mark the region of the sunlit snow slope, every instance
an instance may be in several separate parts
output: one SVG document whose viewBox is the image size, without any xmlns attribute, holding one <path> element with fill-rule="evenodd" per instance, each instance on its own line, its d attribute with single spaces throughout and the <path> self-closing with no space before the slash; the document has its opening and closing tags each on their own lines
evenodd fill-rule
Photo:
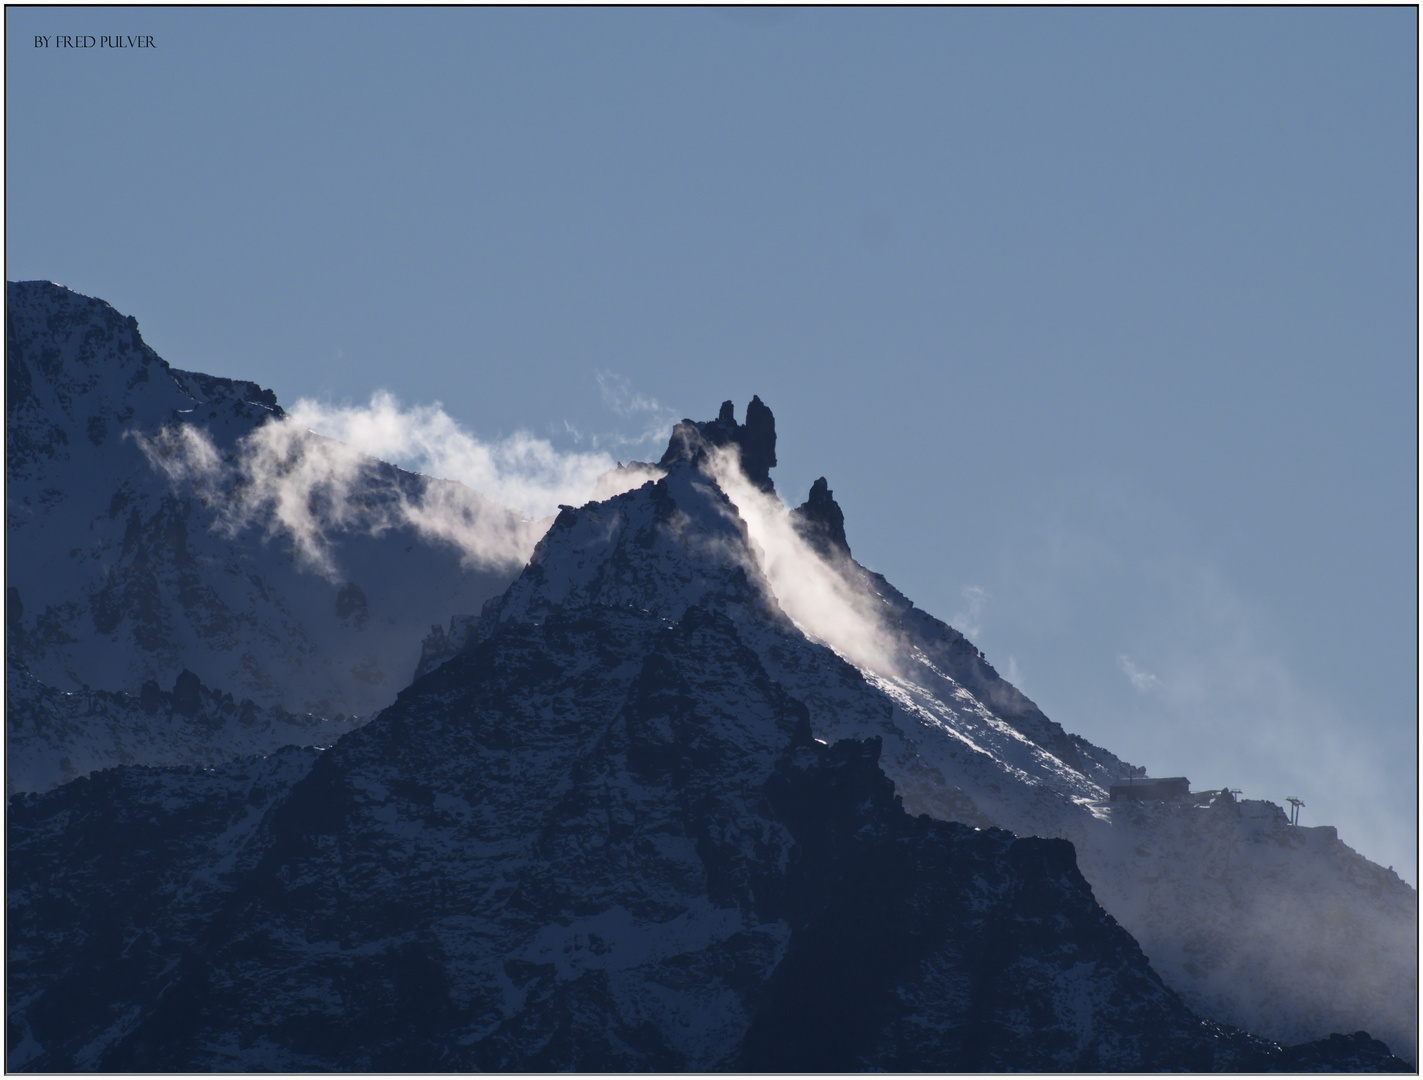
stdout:
<svg viewBox="0 0 1423 1080">
<path fill-rule="evenodd" d="M 763 646 L 769 671 L 810 706 L 817 735 L 828 738 L 883 736 L 883 765 L 911 810 L 950 820 L 1072 840 L 1099 901 L 1138 939 L 1166 981 L 1204 1014 L 1286 1042 L 1365 1027 L 1411 1057 L 1417 1046 L 1417 893 L 1394 873 L 1359 856 L 1329 828 L 1293 828 L 1280 807 L 1211 790 L 1175 803 L 1111 803 L 1106 789 L 1133 767 L 1057 725 L 995 671 L 962 634 L 917 608 L 886 580 L 851 559 L 842 514 L 822 479 L 802 506 L 791 512 L 737 464 L 747 456 L 717 451 L 736 442 L 714 423 L 683 427 L 689 455 L 703 460 L 739 509 L 763 584 L 798 628 L 855 667 L 872 694 L 788 649 Z"/>
<path fill-rule="evenodd" d="M 1202 1018 L 1163 983 L 1135 942 L 1096 902 L 1068 843 L 909 815 L 879 763 L 896 727 L 894 701 L 851 665 L 798 630 L 761 577 L 737 508 L 693 460 L 669 461 L 663 478 L 611 499 L 560 513 L 519 578 L 470 625 L 464 642 L 377 716 L 303 767 L 297 753 L 210 770 L 119 768 L 10 803 L 11 1069 L 369 1071 L 1179 1071 L 1403 1068 L 1365 1033 L 1286 1047 Z M 854 713 L 880 737 L 819 742 L 830 702 Z"/>
<path fill-rule="evenodd" d="M 1134 767 L 1060 727 L 995 672 L 972 643 L 852 559 L 842 513 L 823 479 L 794 511 L 774 493 L 775 418 L 760 400 L 706 422 L 683 421 L 641 487 L 561 512 L 548 531 L 453 486 L 439 501 L 526 543 L 528 565 L 476 566 L 388 511 L 424 497 L 435 482 L 370 461 L 334 505 L 319 486 L 280 510 L 289 529 L 228 511 L 249 495 L 237 452 L 283 418 L 269 390 L 170 369 L 109 306 L 46 283 L 10 284 L 7 365 L 7 771 L 11 788 L 37 790 L 111 763 L 210 765 L 295 742 L 329 748 L 201 770 L 114 769 L 13 803 L 11 848 L 25 853 L 10 900 L 25 981 L 11 1000 L 11 1068 L 700 1068 L 1081 1069 L 1377 1067 L 1385 1055 L 1364 1036 L 1309 1042 L 1365 1029 L 1404 1056 L 1416 1055 L 1417 892 L 1325 830 L 1292 828 L 1278 807 L 1211 791 L 1170 803 L 1112 804 L 1107 787 Z M 165 883 L 156 931 L 128 939 L 73 897 L 110 895 L 135 873 Z M 104 848 L 105 803 L 157 831 L 135 837 L 134 860 L 68 862 L 59 851 Z M 66 975 L 81 955 L 111 992 L 75 1008 Z M 875 971 L 864 985 L 825 972 Z"/>
</svg>

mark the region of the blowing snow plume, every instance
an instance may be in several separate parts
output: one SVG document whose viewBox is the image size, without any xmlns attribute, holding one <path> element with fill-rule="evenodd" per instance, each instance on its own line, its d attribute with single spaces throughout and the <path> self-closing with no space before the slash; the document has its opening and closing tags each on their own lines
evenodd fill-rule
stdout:
<svg viewBox="0 0 1423 1080">
<path fill-rule="evenodd" d="M 780 607 L 805 634 L 827 645 L 855 666 L 889 676 L 900 673 L 896 659 L 896 637 L 884 618 L 884 601 L 856 583 L 853 563 L 829 545 L 810 543 L 796 527 L 789 510 L 773 492 L 764 490 L 745 476 L 738 448 L 722 446 L 708 449 L 707 466 L 715 481 L 735 506 L 746 525 L 754 556 Z"/>
<path fill-rule="evenodd" d="M 566 453 L 524 431 L 494 443 L 481 440 L 463 430 L 438 404 L 405 408 L 390 394 L 381 390 L 364 406 L 330 406 L 307 399 L 239 438 L 232 453 L 223 455 L 208 432 L 191 425 L 167 426 L 152 438 L 133 433 L 151 464 L 176 484 L 190 485 L 218 509 L 220 527 L 230 535 L 252 526 L 290 539 L 303 565 L 333 580 L 340 578 L 331 543 L 342 532 L 379 533 L 402 526 L 457 547 L 470 564 L 489 568 L 517 566 L 526 561 L 560 503 L 610 497 L 660 474 L 642 467 L 618 468 L 607 452 Z M 388 461 L 397 460 L 416 472 L 394 468 Z"/>
</svg>

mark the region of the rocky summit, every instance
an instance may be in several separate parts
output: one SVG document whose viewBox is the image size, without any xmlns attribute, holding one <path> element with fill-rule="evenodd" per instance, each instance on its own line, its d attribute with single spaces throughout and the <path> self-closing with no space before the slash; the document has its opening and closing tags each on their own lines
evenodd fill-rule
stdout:
<svg viewBox="0 0 1423 1080">
<path fill-rule="evenodd" d="M 125 744 L 134 761 L 11 798 L 7 820 L 7 1067 L 19 1071 L 568 1071 L 1409 1071 L 1416 1038 L 1416 892 L 1330 835 L 1289 825 L 1272 805 L 1206 792 L 1171 802 L 1113 803 L 1108 787 L 1136 768 L 1056 724 L 998 674 L 973 644 L 851 559 L 843 514 L 823 478 L 794 512 L 774 499 L 775 419 L 758 397 L 740 425 L 729 402 L 713 422 L 682 421 L 648 482 L 610 498 L 562 510 L 507 588 L 426 638 L 416 676 L 371 720 L 282 750 L 245 746 L 204 768 L 144 758 L 144 744 Z M 141 713 L 155 743 L 226 729 L 227 691 L 186 669 L 171 684 L 103 690 L 96 727 Z M 289 713 L 255 704 L 229 721 L 279 737 Z M 51 687 L 30 691 L 58 722 L 83 727 L 89 717 Z M 828 620 L 803 603 L 807 587 L 843 606 Z"/>
<path fill-rule="evenodd" d="M 733 401 L 724 401 L 717 417 L 714 421 L 700 422 L 684 419 L 675 426 L 668 447 L 658 465 L 665 467 L 681 460 L 700 465 L 705 463 L 708 449 L 719 447 L 736 447 L 741 469 L 747 480 L 763 491 L 771 492 L 775 489 L 768 472 L 778 463 L 775 455 L 776 437 L 774 417 L 771 411 L 756 395 L 746 408 L 746 421 L 742 425 L 735 420 Z"/>
</svg>

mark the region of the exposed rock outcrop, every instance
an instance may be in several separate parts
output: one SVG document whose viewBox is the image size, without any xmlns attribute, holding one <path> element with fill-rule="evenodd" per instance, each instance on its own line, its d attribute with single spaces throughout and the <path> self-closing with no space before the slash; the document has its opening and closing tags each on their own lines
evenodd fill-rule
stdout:
<svg viewBox="0 0 1423 1080">
<path fill-rule="evenodd" d="M 724 402 L 716 420 L 701 422 L 684 419 L 675 426 L 667 449 L 658 464 L 665 469 L 677 461 L 688 461 L 695 465 L 700 465 L 710 447 L 736 446 L 740 454 L 741 467 L 748 480 L 765 492 L 775 491 L 768 471 L 777 465 L 775 421 L 772 412 L 756 395 L 747 406 L 745 424 L 738 424 L 734 416 L 734 404 L 729 400 Z"/>
<path fill-rule="evenodd" d="M 849 557 L 851 553 L 845 534 L 843 512 L 833 496 L 826 479 L 821 476 L 811 487 L 807 501 L 791 512 L 791 520 L 802 537 L 824 557 Z"/>
</svg>

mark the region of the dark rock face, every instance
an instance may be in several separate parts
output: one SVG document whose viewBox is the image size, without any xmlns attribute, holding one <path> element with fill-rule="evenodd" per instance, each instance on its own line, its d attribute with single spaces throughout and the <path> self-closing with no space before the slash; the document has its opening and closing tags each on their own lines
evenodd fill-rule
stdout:
<svg viewBox="0 0 1423 1080">
<path fill-rule="evenodd" d="M 122 1030 L 135 1003 L 153 1000 L 184 956 L 201 942 L 229 890 L 256 862 L 251 841 L 266 812 L 314 762 L 318 752 L 291 748 L 271 756 L 237 761 L 213 770 L 121 767 L 76 780 L 45 796 L 15 796 L 7 812 L 7 1000 L 9 1004 L 7 1044 L 8 1066 L 44 1070 L 98 1068 L 98 1050 L 89 1054 L 75 1034 Z"/>
<path fill-rule="evenodd" d="M 813 742 L 805 709 L 770 681 L 727 617 L 695 607 L 674 627 L 646 614 L 595 610 L 505 626 L 406 691 L 395 706 L 318 758 L 214 771 L 123 769 L 12 804 L 9 843 L 12 998 L 11 1068 L 162 1071 L 207 1069 L 907 1071 L 1266 1069 L 1347 1059 L 1356 1069 L 1399 1065 L 1366 1038 L 1294 1052 L 1200 1020 L 1164 987 L 1129 936 L 1096 905 L 1067 844 L 906 816 L 877 763 L 877 741 Z"/>
<path fill-rule="evenodd" d="M 365 739 L 343 742 L 318 764 L 262 826 L 265 853 L 168 994 L 132 1000 L 144 1017 L 131 1033 L 106 1045 L 100 1067 L 121 1069 L 231 1067 L 406 1069 L 548 1069 L 677 1068 L 731 1063 L 747 995 L 768 975 L 786 930 L 754 915 L 760 879 L 788 841 L 783 829 L 748 807 L 774 760 L 764 740 L 789 741 L 797 716 L 724 620 L 697 609 L 672 629 L 652 616 L 612 613 L 505 626 L 471 653 L 446 663 L 379 718 Z M 102 1031 L 84 1029 L 61 1041 L 51 1034 L 41 1068 L 63 1068 Z M 718 1028 L 691 1047 L 683 1027 L 702 1015 L 716 1016 Z M 729 682 L 744 688 L 734 703 L 710 698 L 709 689 Z"/>
<path fill-rule="evenodd" d="M 802 742 L 782 758 L 767 787 L 769 801 L 796 837 L 786 881 L 785 914 L 794 929 L 789 948 L 769 983 L 746 1037 L 743 1062 L 749 1071 L 941 1071 L 945 1072 L 1268 1068 L 1273 1058 L 1268 1043 L 1195 1019 L 1152 971 L 1133 940 L 1094 902 L 1067 843 L 907 816 L 878 765 L 879 741 L 845 741 L 826 747 Z"/>
<path fill-rule="evenodd" d="M 10 818 L 10 923 L 27 975 L 12 998 L 10 1061 L 12 1069 L 373 1071 L 1207 1069 L 1279 1067 L 1279 1047 L 1200 1020 L 1162 985 L 1131 938 L 1096 905 L 1067 843 L 908 817 L 878 763 L 879 741 L 814 742 L 807 707 L 771 678 L 745 637 L 745 574 L 710 575 L 677 618 L 617 603 L 620 574 L 610 569 L 583 586 L 561 582 L 560 545 L 578 548 L 582 530 L 624 529 L 631 551 L 654 549 L 679 477 L 675 470 L 659 500 L 633 494 L 600 511 L 574 511 L 467 647 L 404 691 L 390 709 L 278 783 L 197 770 L 117 770 L 22 802 Z M 144 823 L 106 860 L 87 856 L 128 821 Z M 111 894 L 153 905 L 136 940 L 136 916 L 112 909 Z M 83 1008 L 72 1008 L 66 971 L 83 972 Z M 61 917 L 43 910 L 50 896 L 66 897 Z"/>
<path fill-rule="evenodd" d="M 1280 1071 L 1304 1073 L 1311 1072 L 1418 1071 L 1391 1054 L 1384 1043 L 1371 1037 L 1366 1032 L 1360 1031 L 1351 1035 L 1333 1034 L 1326 1038 L 1285 1048 L 1278 1067 Z"/>
<path fill-rule="evenodd" d="M 213 768 L 242 755 L 271 752 L 271 748 L 297 744 L 329 745 L 357 723 L 342 714 L 330 718 L 288 713 L 205 686 L 193 673 L 185 671 L 167 692 L 154 680 L 145 681 L 137 693 L 90 690 L 63 692 L 40 682 L 13 661 L 6 673 L 6 709 L 7 782 L 17 791 L 39 791 L 63 783 L 115 764 L 140 765 L 159 757 L 169 763 Z M 35 747 L 63 750 L 54 765 Z"/>
<path fill-rule="evenodd" d="M 185 669 L 178 676 L 174 687 L 172 699 L 175 711 L 189 718 L 197 716 L 202 704 L 202 682 L 192 671 Z"/>
<path fill-rule="evenodd" d="M 843 512 L 835 500 L 825 478 L 821 477 L 812 484 L 807 501 L 791 512 L 791 520 L 802 537 L 824 557 L 838 556 L 849 557 L 851 553 L 845 534 Z"/>
<path fill-rule="evenodd" d="M 1408 1070 L 1364 1032 L 1286 1048 L 1202 1018 L 1163 983 L 1131 936 L 1097 904 L 1069 842 L 910 816 L 880 762 L 896 736 L 892 709 L 856 668 L 796 631 L 737 550 L 747 536 L 728 499 L 695 469 L 709 446 L 734 444 L 761 463 L 774 462 L 774 422 L 754 408 L 739 426 L 728 402 L 715 422 L 679 426 L 660 481 L 601 503 L 563 510 L 516 581 L 476 619 L 455 624 L 423 673 L 382 713 L 323 752 L 291 750 L 214 769 L 124 767 L 11 803 L 7 839 L 9 959 L 7 1064 L 11 1070 L 230 1071 L 917 1071 Z M 998 678 L 973 646 L 877 579 L 894 623 L 1038 745 L 1080 746 Z M 189 727 L 237 707 L 193 676 L 113 704 Z M 832 711 L 858 711 L 885 736 L 819 741 Z M 365 610 L 355 585 L 336 598 L 336 617 L 354 622 Z M 822 480 L 815 516 L 828 523 L 833 497 Z M 50 723 L 59 703 L 31 711 Z"/>
<path fill-rule="evenodd" d="M 777 465 L 775 452 L 776 438 L 774 418 L 770 409 L 762 403 L 758 396 L 754 396 L 746 409 L 746 421 L 740 432 L 740 443 L 742 451 L 742 467 L 748 478 L 764 490 L 773 490 L 768 471 Z"/>
<path fill-rule="evenodd" d="M 678 461 L 687 461 L 700 466 L 709 447 L 736 446 L 739 450 L 742 470 L 748 479 L 763 491 L 771 492 L 775 489 L 768 472 L 777 464 L 775 452 L 776 438 L 774 417 L 771 411 L 756 395 L 747 406 L 745 425 L 738 424 L 734 417 L 734 407 L 731 401 L 724 402 L 716 420 L 700 422 L 684 419 L 674 428 L 668 447 L 658 464 L 665 468 Z"/>
</svg>

